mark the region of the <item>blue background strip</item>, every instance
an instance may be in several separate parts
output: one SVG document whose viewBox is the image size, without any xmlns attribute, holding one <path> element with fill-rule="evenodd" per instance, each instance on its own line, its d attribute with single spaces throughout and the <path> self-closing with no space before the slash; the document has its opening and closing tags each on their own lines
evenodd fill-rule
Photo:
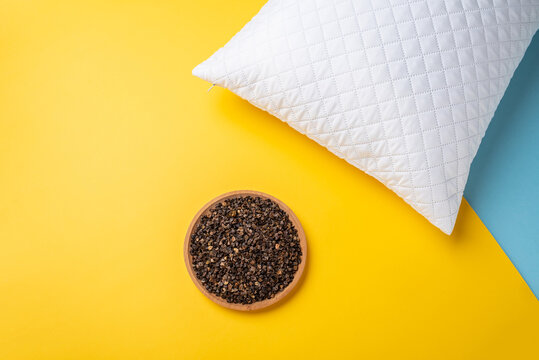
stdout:
<svg viewBox="0 0 539 360">
<path fill-rule="evenodd" d="M 539 32 L 533 39 L 521 63 L 517 69 L 488 129 L 471 168 L 471 172 L 465 192 L 465 197 L 524 278 L 534 293 L 539 299 Z"/>
</svg>

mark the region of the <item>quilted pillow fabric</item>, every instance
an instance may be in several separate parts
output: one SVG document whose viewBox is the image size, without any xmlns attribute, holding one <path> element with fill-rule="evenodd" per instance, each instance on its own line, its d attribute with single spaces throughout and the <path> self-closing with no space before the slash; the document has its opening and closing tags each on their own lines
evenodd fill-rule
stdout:
<svg viewBox="0 0 539 360">
<path fill-rule="evenodd" d="M 494 112 L 539 23 L 539 0 L 270 0 L 262 9 L 230 42 L 193 70 L 193 74 L 216 85 L 227 88 L 256 106 L 267 111 L 383 183 L 445 233 L 450 234 L 454 226 L 471 164 Z"/>
</svg>

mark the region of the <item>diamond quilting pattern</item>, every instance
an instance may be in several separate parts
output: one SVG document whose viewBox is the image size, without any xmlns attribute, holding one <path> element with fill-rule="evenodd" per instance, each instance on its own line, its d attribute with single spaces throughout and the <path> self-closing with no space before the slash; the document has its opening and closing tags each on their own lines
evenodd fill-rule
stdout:
<svg viewBox="0 0 539 360">
<path fill-rule="evenodd" d="M 514 71 L 539 25 L 539 0 L 270 0 L 254 18 L 227 44 L 194 70 L 194 74 L 212 83 L 229 89 L 258 107 L 269 112 L 383 183 L 448 235 L 453 229 L 471 164 L 490 121 Z"/>
</svg>

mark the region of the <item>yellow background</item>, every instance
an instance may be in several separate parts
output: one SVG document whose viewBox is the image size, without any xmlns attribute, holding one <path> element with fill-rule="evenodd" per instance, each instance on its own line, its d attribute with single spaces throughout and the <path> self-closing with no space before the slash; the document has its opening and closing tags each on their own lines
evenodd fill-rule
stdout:
<svg viewBox="0 0 539 360">
<path fill-rule="evenodd" d="M 284 124 L 220 88 L 207 93 L 209 85 L 191 75 L 191 69 L 223 44 L 260 8 L 264 0 L 136 1 L 0 1 L 0 359 L 344 359 L 348 358 L 433 359 L 538 359 L 539 306 L 529 289 L 465 200 L 453 236 L 445 236 L 385 187 Z M 203 204 L 216 195 L 236 189 L 253 189 L 273 194 L 287 203 L 301 219 L 308 238 L 309 256 L 306 274 L 298 290 L 278 307 L 250 315 L 223 309 L 207 300 L 193 285 L 183 264 L 182 243 L 190 219 Z"/>
</svg>

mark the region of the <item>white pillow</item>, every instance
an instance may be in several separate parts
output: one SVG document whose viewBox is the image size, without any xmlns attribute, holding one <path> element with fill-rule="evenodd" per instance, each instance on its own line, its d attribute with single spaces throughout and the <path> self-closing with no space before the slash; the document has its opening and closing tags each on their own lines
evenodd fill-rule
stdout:
<svg viewBox="0 0 539 360">
<path fill-rule="evenodd" d="M 539 0 L 270 0 L 254 18 L 222 48 L 193 70 L 193 74 L 216 85 L 227 88 L 256 106 L 269 112 L 383 183 L 445 233 L 450 234 L 454 226 L 471 164 L 487 127 L 514 71 L 539 25 Z"/>
</svg>

